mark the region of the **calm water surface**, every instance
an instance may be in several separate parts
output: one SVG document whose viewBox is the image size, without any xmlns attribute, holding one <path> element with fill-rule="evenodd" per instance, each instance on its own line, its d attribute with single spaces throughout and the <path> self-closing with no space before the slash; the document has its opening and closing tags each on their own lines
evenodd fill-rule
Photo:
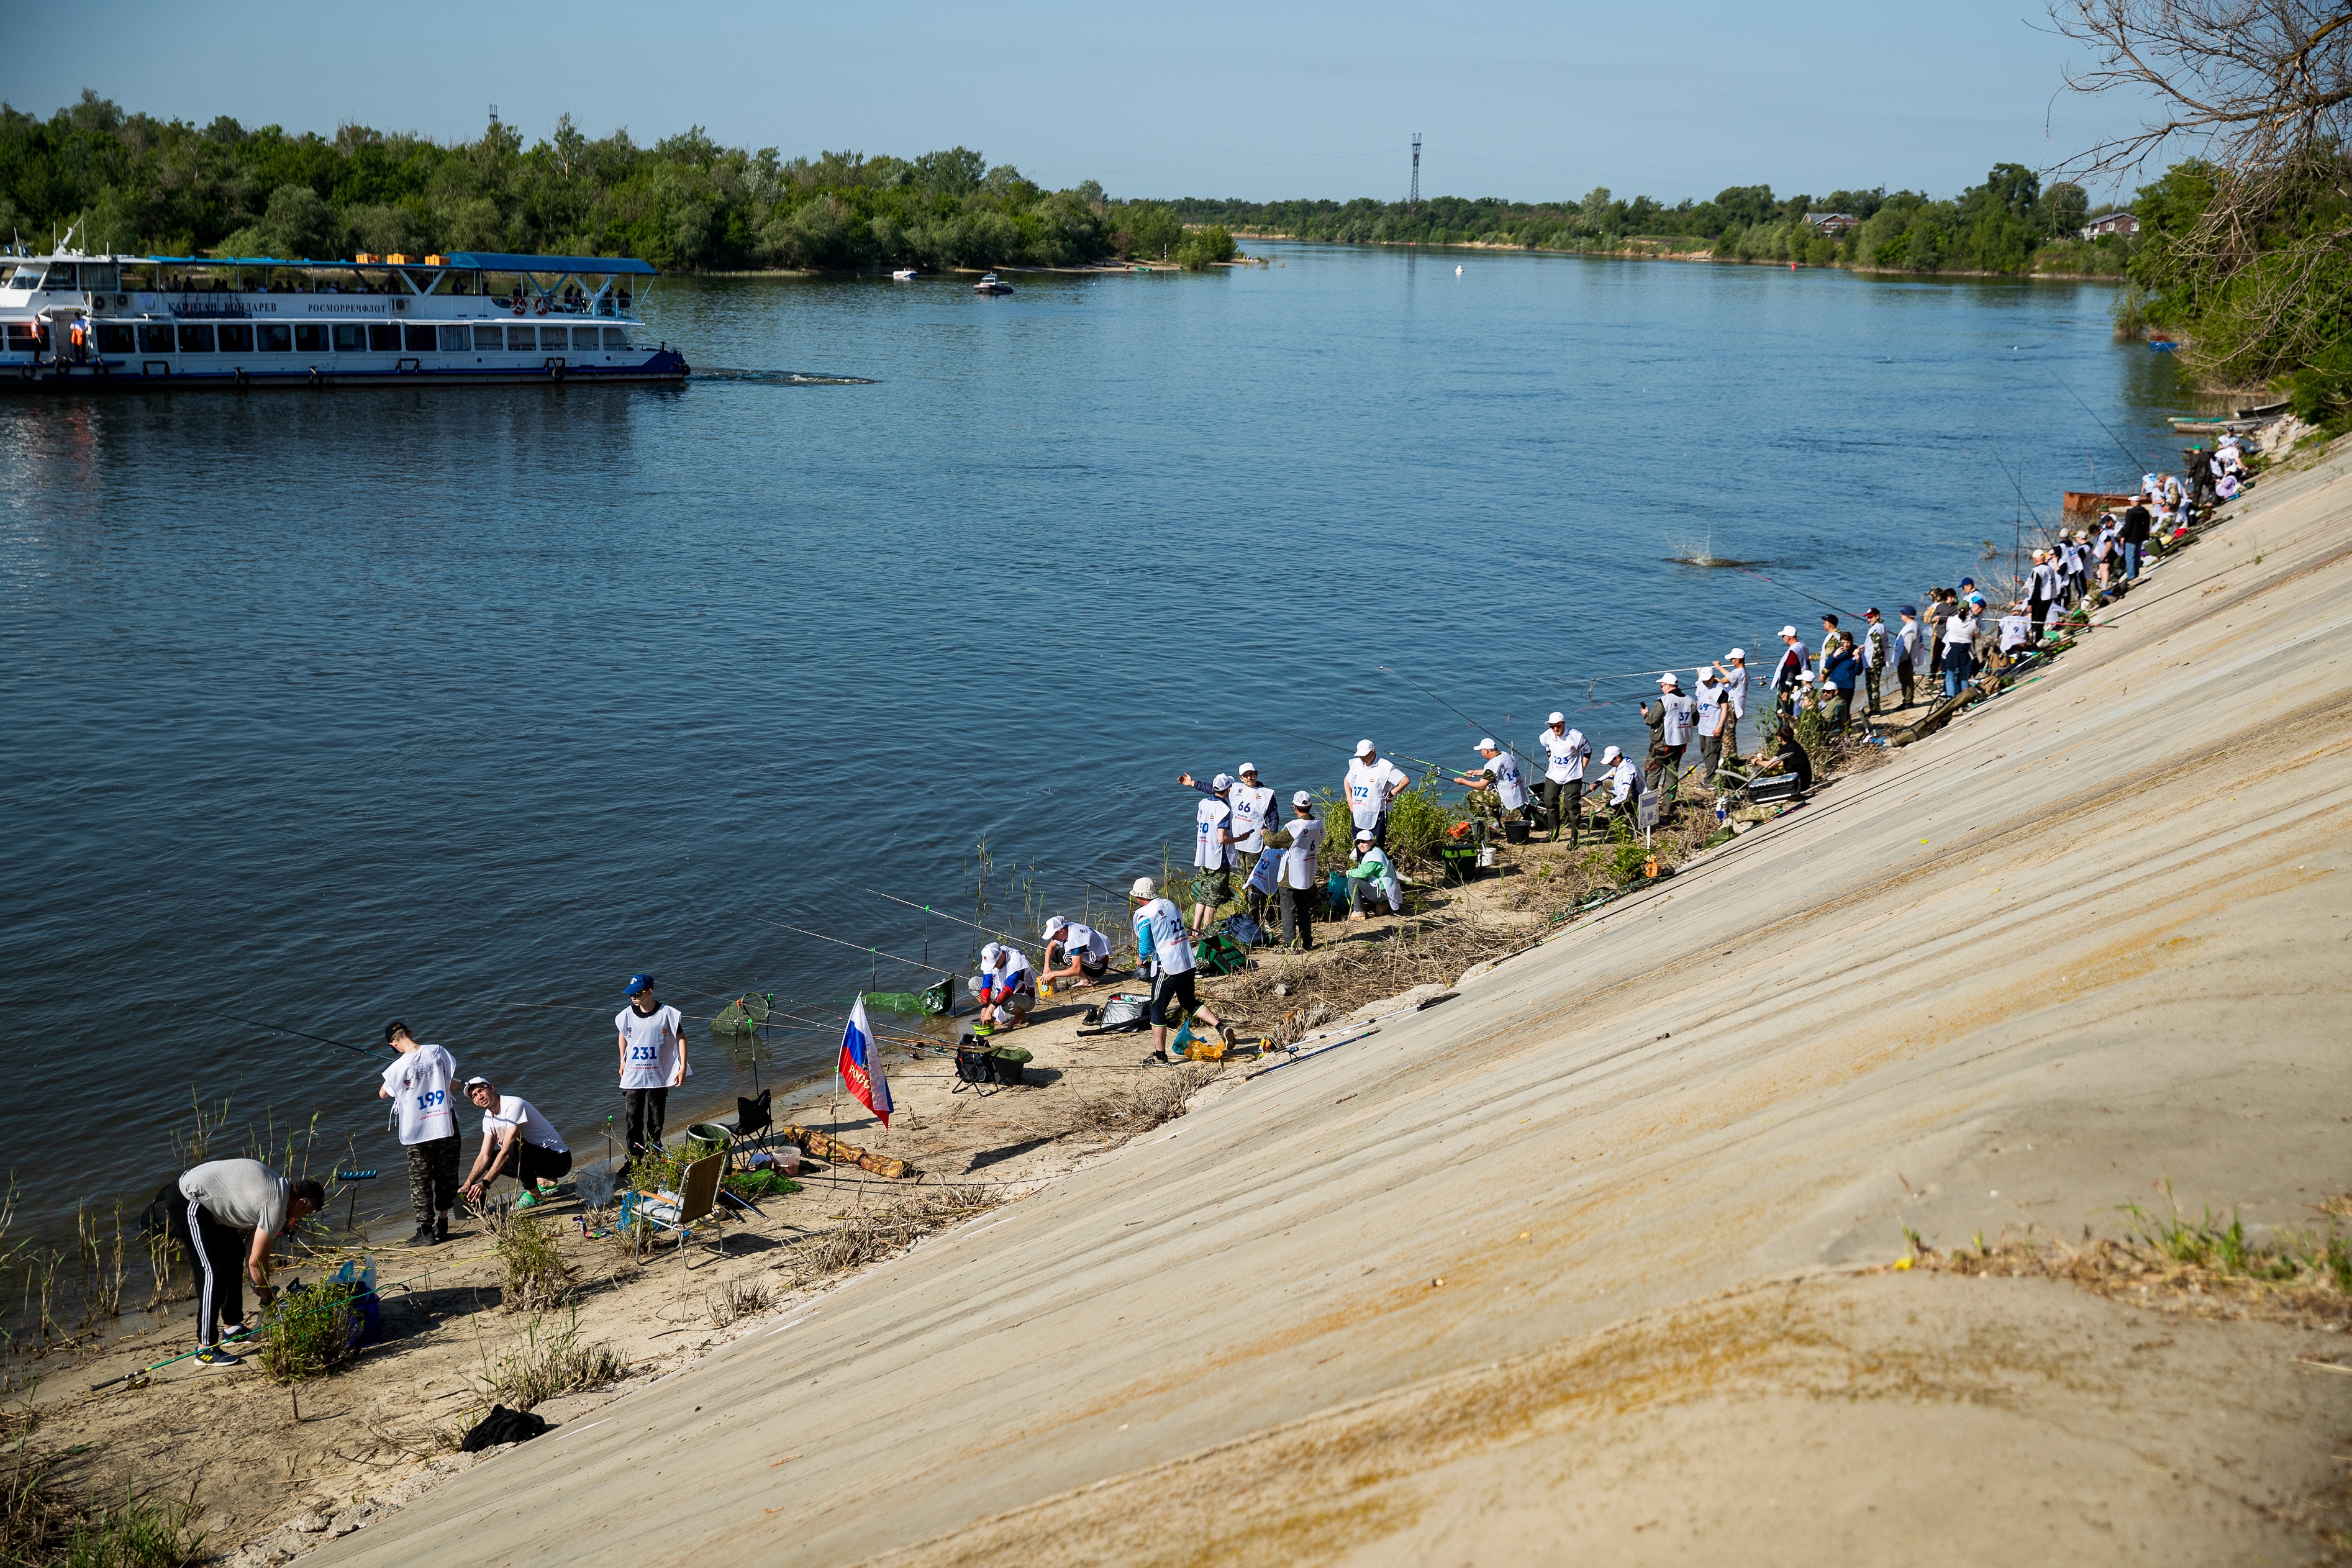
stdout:
<svg viewBox="0 0 2352 1568">
<path fill-rule="evenodd" d="M 2137 474 L 2061 380 L 2153 462 L 2179 399 L 2168 359 L 2110 341 L 2103 287 L 1872 280 L 1839 273 L 1275 246 L 1276 267 L 1209 275 L 1022 279 L 1012 299 L 976 299 L 964 282 L 713 280 L 667 285 L 655 319 L 699 368 L 871 378 L 871 385 L 792 385 L 782 375 L 708 376 L 682 388 L 187 394 L 0 403 L 0 640 L 14 709 L 0 867 L 0 969 L 16 1069 L 0 1109 L 0 1151 L 37 1221 L 152 1187 L 173 1169 L 167 1130 L 198 1095 L 249 1119 L 320 1116 L 322 1163 L 353 1141 L 388 1205 L 404 1197 L 368 1064 L 333 1049 L 226 1021 L 223 1011 L 371 1046 L 394 1015 L 552 1114 L 590 1154 L 616 1100 L 611 1015 L 634 968 L 693 1016 L 754 985 L 824 1020 L 876 973 L 873 959 L 778 929 L 776 920 L 943 964 L 967 953 L 965 933 L 862 890 L 961 906 L 975 842 L 1034 873 L 1041 901 L 1074 915 L 1189 842 L 1192 799 L 1168 781 L 1253 760 L 1278 789 L 1334 783 L 1355 739 L 1467 766 L 1475 732 L 1380 665 L 1428 685 L 1522 747 L 1557 706 L 1601 744 L 1636 737 L 1637 671 L 1710 658 L 1833 604 L 1891 607 L 2014 543 L 2018 502 L 1998 458 L 2047 518 L 2061 489 Z M 751 1075 L 697 1025 L 688 1105 L 725 1103 Z M 778 1034 L 766 1074 L 829 1056 L 834 1035 Z M 1774 580 L 1666 559 L 1702 544 Z"/>
</svg>

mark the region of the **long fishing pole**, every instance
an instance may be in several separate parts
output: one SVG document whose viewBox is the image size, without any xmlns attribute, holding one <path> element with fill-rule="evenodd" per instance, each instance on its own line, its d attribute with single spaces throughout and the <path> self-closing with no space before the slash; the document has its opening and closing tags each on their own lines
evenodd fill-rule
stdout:
<svg viewBox="0 0 2352 1568">
<path fill-rule="evenodd" d="M 1255 727 L 1276 735 L 1328 749 L 1335 749 L 1350 756 L 1354 754 L 1353 747 L 1344 743 L 1331 742 L 1262 723 L 1255 723 Z M 1444 764 L 1391 749 L 1388 754 L 1402 760 L 1431 768 L 1443 768 Z M 1193 720 L 1197 726 L 1202 721 Z"/>
<path fill-rule="evenodd" d="M 216 1009 L 198 1008 L 188 1009 L 247 1025 L 338 1047 L 374 1060 L 381 1060 L 381 1053 L 367 1048 L 299 1030 L 255 1020 Z"/>
<path fill-rule="evenodd" d="M 2143 465 L 2145 460 L 2124 444 L 2112 429 L 2070 386 L 2045 367 L 2045 371 L 2088 413 L 2115 442 L 2133 465 Z"/>
<path fill-rule="evenodd" d="M 898 897 L 866 886 L 863 891 L 908 907 L 915 908 L 936 916 L 982 933 L 1015 942 L 1024 940 L 1009 933 L 984 926 L 937 910 L 931 906 Z"/>
<path fill-rule="evenodd" d="M 1841 614 L 1850 615 L 1853 612 L 1833 602 L 1787 585 L 1781 584 L 1759 572 L 1745 568 L 1737 568 L 1741 573 L 1753 577 L 1784 591 L 1791 592 L 1822 605 Z"/>
<path fill-rule="evenodd" d="M 2052 542 L 2050 527 L 2040 518 L 2038 512 L 2025 497 L 2019 476 L 2011 472 L 1996 453 L 1992 457 L 2006 477 L 2010 477 L 2020 502 L 2031 515 L 2035 517 L 2037 526 L 2043 533 L 2045 547 Z"/>
<path fill-rule="evenodd" d="M 872 946 L 857 944 L 814 931 L 754 915 L 751 918 L 784 930 L 875 956 L 891 957 L 895 961 L 929 972 L 945 974 L 951 972 L 940 967 L 894 955 Z"/>
</svg>

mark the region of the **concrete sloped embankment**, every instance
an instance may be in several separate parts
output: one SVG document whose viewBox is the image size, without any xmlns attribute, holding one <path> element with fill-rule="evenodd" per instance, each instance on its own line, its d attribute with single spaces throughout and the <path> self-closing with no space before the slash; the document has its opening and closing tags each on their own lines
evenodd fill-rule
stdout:
<svg viewBox="0 0 2352 1568">
<path fill-rule="evenodd" d="M 2309 1204 L 2351 1182 L 2347 829 L 2352 808 L 2352 465 L 2344 450 L 2315 472 L 2268 479 L 2240 515 L 2154 578 L 2059 667 L 1769 830 L 1359 1043 L 1256 1079 L 1094 1166 L 887 1265 L 598 1414 L 607 1418 L 523 1446 L 325 1552 L 331 1561 L 1137 1562 L 1974 1561 L 2113 1555 L 2137 1562 L 2306 1561 L 2339 1488 L 2352 1383 L 2294 1361 L 2346 1336 L 2147 1310 L 2050 1281 L 1856 1270 L 1899 1256 L 1906 1224 L 1945 1248 L 2030 1221 L 2073 1239 L 2168 1177 L 2187 1205 L 2237 1205 L 2254 1226 L 2312 1224 Z"/>
</svg>

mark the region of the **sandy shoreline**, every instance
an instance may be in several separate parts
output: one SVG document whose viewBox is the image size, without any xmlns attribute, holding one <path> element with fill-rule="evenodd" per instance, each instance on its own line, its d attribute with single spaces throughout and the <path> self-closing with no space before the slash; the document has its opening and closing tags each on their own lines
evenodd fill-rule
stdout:
<svg viewBox="0 0 2352 1568">
<path fill-rule="evenodd" d="M 942 1057 L 891 1062 L 904 1113 L 888 1132 L 845 1111 L 840 1135 L 921 1167 L 909 1183 L 826 1170 L 738 1228 L 729 1249 L 616 1264 L 610 1244 L 571 1238 L 580 1333 L 630 1362 L 622 1383 L 548 1401 L 556 1431 L 498 1456 L 495 1483 L 443 1450 L 531 1319 L 501 1310 L 497 1266 L 472 1228 L 389 1306 L 394 1340 L 290 1402 L 257 1375 L 161 1374 L 148 1388 L 79 1395 L 186 1330 L 172 1318 L 43 1385 L 41 1445 L 83 1450 L 80 1479 L 196 1490 L 213 1549 L 270 1564 L 328 1540 L 334 1562 L 566 1554 L 665 1561 L 717 1551 L 935 1561 L 1547 1559 L 1569 1542 L 1612 1557 L 1971 1561 L 2099 1550 L 2173 1562 L 2310 1558 L 2352 1507 L 2330 1454 L 2352 1409 L 2342 1333 L 2352 1310 L 2325 1291 L 2291 1299 L 2210 1271 L 2118 1272 L 2007 1246 L 2122 1235 L 2165 1176 L 2188 1206 L 2237 1207 L 2260 1243 L 2323 1224 L 2352 1101 L 2341 935 L 2352 720 L 2327 674 L 2299 687 L 2278 672 L 2348 667 L 2352 457 L 2341 445 L 2310 472 L 2274 475 L 2048 673 L 1665 879 L 1466 975 L 1421 933 L 1443 1005 L 1373 1015 L 1336 1049 L 1266 1073 L 1237 1060 L 1162 1124 L 1122 1093 L 1168 1078 L 1136 1036 L 1076 1037 L 1078 1012 L 1117 985 L 1048 1004 L 1017 1040 L 1035 1053 L 1036 1087 L 960 1092 Z M 1249 1033 L 1276 1030 L 1312 988 L 1415 977 L 1413 944 L 1343 925 L 1320 959 L 1219 983 Z M 929 1191 L 970 1210 L 890 1260 L 843 1275 L 803 1266 L 824 1238 Z M 1519 898 L 1560 852 L 1535 844 L 1429 919 L 1538 936 L 1544 916 Z M 648 1464 L 696 1479 L 613 1507 Z M 1956 1519 L 1965 1497 L 2004 1499 L 1992 1517 Z"/>
</svg>

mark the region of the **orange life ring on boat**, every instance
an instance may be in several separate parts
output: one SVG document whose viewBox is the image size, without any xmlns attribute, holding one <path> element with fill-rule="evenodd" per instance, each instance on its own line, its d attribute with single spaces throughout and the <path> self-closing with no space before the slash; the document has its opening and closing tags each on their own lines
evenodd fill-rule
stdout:
<svg viewBox="0 0 2352 1568">
<path fill-rule="evenodd" d="M 537 314 L 542 317 L 548 313 L 549 307 L 546 299 L 542 297 L 537 303 Z"/>
<path fill-rule="evenodd" d="M 512 313 L 519 317 L 525 314 L 525 304 L 518 298 L 511 305 Z"/>
</svg>

